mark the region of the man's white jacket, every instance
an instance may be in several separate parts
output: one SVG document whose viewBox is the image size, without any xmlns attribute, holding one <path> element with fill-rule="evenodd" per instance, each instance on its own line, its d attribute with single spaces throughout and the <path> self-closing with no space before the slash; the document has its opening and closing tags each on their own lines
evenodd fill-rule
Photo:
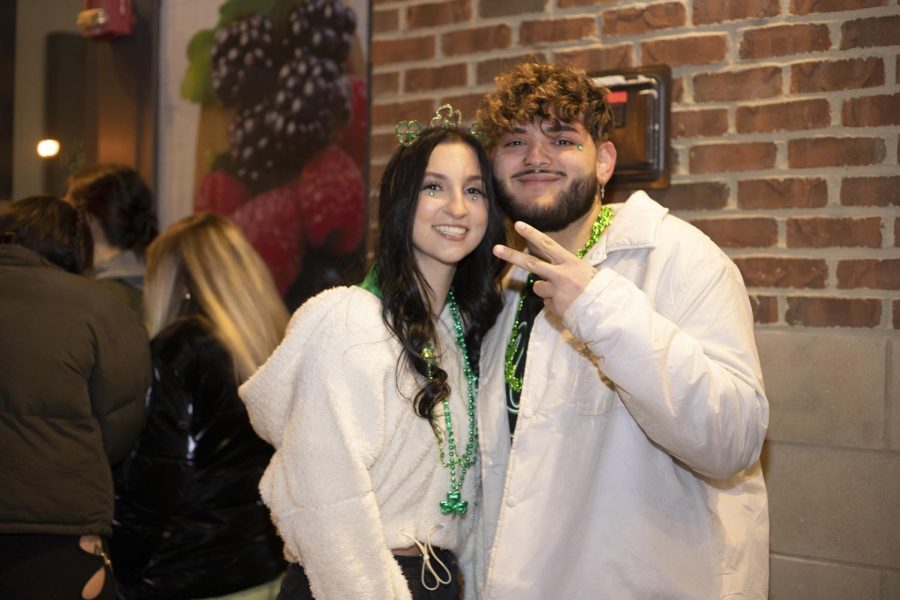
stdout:
<svg viewBox="0 0 900 600">
<path fill-rule="evenodd" d="M 671 215 L 643 192 L 636 192 L 624 204 L 612 205 L 616 216 L 595 247 L 585 256 L 599 271 L 561 319 L 542 311 L 535 319 L 527 351 L 524 384 L 514 442 L 510 442 L 503 375 L 505 350 L 526 273 L 518 268 L 509 273 L 504 310 L 483 346 L 479 403 L 481 462 L 484 481 L 485 546 L 490 560 L 482 597 L 503 600 L 670 599 L 766 598 L 768 583 L 768 503 L 759 461 L 768 423 L 768 406 L 753 335 L 753 320 L 745 287 L 735 264 L 699 230 Z"/>
</svg>

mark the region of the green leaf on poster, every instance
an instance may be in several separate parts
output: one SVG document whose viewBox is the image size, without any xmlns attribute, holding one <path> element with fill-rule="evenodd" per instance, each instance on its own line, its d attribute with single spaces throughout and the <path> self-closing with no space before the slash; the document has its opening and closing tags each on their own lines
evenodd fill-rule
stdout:
<svg viewBox="0 0 900 600">
<path fill-rule="evenodd" d="M 190 40 L 187 47 L 188 66 L 182 79 L 180 92 L 183 99 L 194 103 L 205 104 L 214 102 L 211 83 L 211 64 L 210 55 L 213 44 L 214 34 L 212 29 L 204 29 L 195 33 Z"/>
<path fill-rule="evenodd" d="M 221 5 L 219 10 L 220 18 L 217 27 L 221 27 L 226 25 L 239 18 L 255 13 L 265 16 L 269 16 L 273 5 L 278 0 L 228 0 Z"/>
</svg>

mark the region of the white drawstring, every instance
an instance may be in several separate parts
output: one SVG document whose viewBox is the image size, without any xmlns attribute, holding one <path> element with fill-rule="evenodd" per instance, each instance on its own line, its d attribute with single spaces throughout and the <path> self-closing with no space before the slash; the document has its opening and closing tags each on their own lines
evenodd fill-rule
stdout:
<svg viewBox="0 0 900 600">
<path fill-rule="evenodd" d="M 436 554 L 430 539 L 431 535 L 434 531 L 443 527 L 442 525 L 434 525 L 427 530 L 426 539 L 424 544 L 413 536 L 405 532 L 401 531 L 400 533 L 413 541 L 420 551 L 423 559 L 421 573 L 421 582 L 424 588 L 429 591 L 435 591 L 442 585 L 448 585 L 452 580 L 452 575 L 448 567 L 440 559 Z M 432 565 L 431 561 L 432 557 L 440 566 L 446 575 L 446 580 L 441 577 Z M 430 574 L 434 581 L 434 585 L 430 586 L 426 580 L 426 571 Z"/>
</svg>

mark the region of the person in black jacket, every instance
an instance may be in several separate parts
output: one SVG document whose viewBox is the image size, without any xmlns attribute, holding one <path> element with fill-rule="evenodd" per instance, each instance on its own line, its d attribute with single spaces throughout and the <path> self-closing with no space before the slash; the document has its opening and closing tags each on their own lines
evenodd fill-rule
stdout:
<svg viewBox="0 0 900 600">
<path fill-rule="evenodd" d="M 220 216 L 207 213 L 190 216 L 169 227 L 148 247 L 144 313 L 152 339 L 153 381 L 146 426 L 120 474 L 112 548 L 122 598 L 203 598 L 224 596 L 259 586 L 261 597 L 273 589 L 284 568 L 281 543 L 258 494 L 258 484 L 273 449 L 255 435 L 236 389 L 268 356 L 284 335 L 288 315 L 264 263 L 234 225 Z"/>
<path fill-rule="evenodd" d="M 148 337 L 136 316 L 93 280 L 81 275 L 91 263 L 91 236 L 82 211 L 50 195 L 19 200 L 0 211 L 0 459 L 0 599 L 113 598 L 115 593 L 104 541 L 112 532 L 114 494 L 111 466 L 126 457 L 142 426 L 146 392 L 151 378 Z"/>
</svg>

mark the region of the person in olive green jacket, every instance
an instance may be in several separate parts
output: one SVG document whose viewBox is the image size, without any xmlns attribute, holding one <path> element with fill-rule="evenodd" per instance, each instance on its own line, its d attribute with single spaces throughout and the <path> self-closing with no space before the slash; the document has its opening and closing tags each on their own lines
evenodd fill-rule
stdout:
<svg viewBox="0 0 900 600">
<path fill-rule="evenodd" d="M 84 212 L 57 198 L 48 196 L 18 200 L 0 212 L 0 423 L 0 598 L 114 598 L 115 587 L 105 550 L 112 523 L 114 499 L 111 465 L 121 461 L 129 452 L 143 424 L 145 398 L 150 379 L 149 343 L 144 329 L 135 314 L 98 283 L 82 275 L 91 262 L 91 239 Z"/>
</svg>

